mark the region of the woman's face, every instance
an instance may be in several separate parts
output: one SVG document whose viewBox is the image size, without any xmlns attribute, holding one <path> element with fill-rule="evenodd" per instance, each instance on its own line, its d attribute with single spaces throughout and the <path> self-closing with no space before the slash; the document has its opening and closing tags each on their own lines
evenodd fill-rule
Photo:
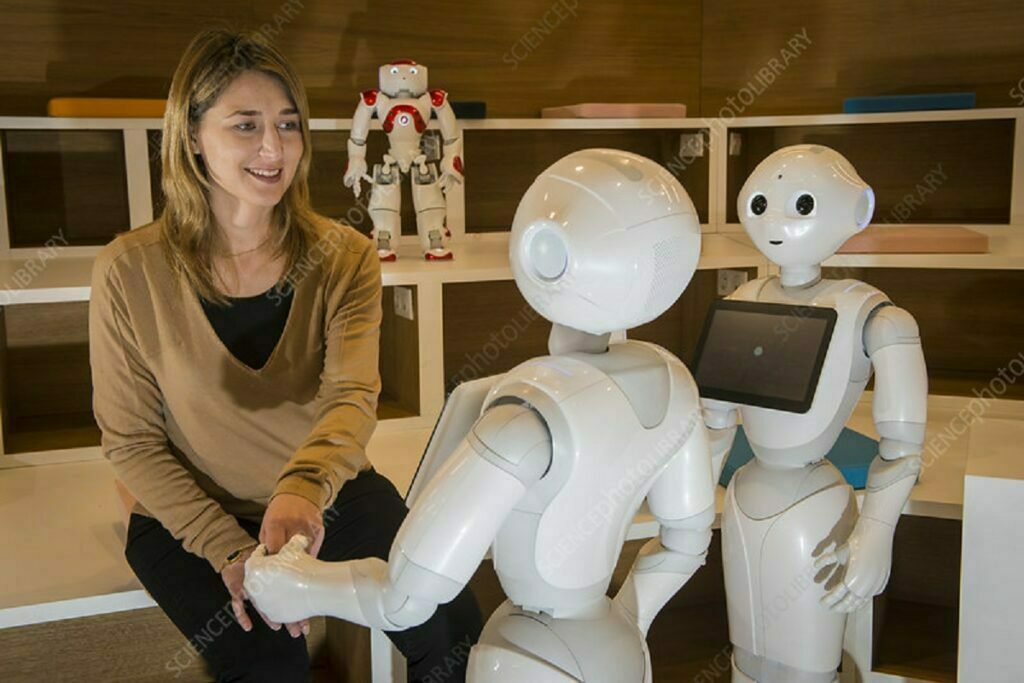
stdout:
<svg viewBox="0 0 1024 683">
<path fill-rule="evenodd" d="M 204 161 L 213 192 L 223 192 L 241 203 L 263 207 L 273 207 L 280 201 L 293 179 L 303 151 L 303 143 L 298 112 L 282 84 L 275 78 L 258 71 L 246 71 L 239 75 L 224 91 L 201 119 L 193 140 Z"/>
</svg>

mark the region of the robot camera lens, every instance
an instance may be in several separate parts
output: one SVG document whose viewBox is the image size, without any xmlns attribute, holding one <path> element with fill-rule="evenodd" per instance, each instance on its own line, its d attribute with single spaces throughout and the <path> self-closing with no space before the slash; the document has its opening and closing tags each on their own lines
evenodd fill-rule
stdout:
<svg viewBox="0 0 1024 683">
<path fill-rule="evenodd" d="M 815 201 L 812 195 L 804 193 L 799 196 L 796 201 L 796 208 L 798 213 L 803 216 L 807 216 L 813 212 L 815 205 Z"/>
<path fill-rule="evenodd" d="M 751 199 L 750 206 L 751 212 L 755 215 L 761 215 L 765 212 L 768 203 L 766 197 L 762 194 L 757 194 Z"/>
</svg>

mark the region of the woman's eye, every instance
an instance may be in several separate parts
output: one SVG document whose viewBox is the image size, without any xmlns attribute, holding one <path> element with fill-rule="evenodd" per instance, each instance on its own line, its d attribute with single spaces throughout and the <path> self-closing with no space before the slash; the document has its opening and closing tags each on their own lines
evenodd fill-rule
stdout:
<svg viewBox="0 0 1024 683">
<path fill-rule="evenodd" d="M 284 130 L 295 130 L 299 129 L 299 123 L 296 121 L 287 121 L 282 123 L 278 126 Z"/>
<path fill-rule="evenodd" d="M 236 124 L 234 128 L 241 131 L 250 131 L 255 129 L 255 125 L 249 121 L 244 123 Z"/>
</svg>

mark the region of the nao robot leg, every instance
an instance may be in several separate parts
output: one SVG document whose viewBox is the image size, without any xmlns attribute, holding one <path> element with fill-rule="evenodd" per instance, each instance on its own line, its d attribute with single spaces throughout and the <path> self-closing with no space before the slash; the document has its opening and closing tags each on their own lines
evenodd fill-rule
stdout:
<svg viewBox="0 0 1024 683">
<path fill-rule="evenodd" d="M 369 203 L 369 211 L 373 224 L 372 238 L 375 243 L 381 261 L 393 261 L 397 258 L 396 249 L 401 233 L 401 172 L 397 165 L 390 163 L 374 165 L 373 180 Z"/>
</svg>

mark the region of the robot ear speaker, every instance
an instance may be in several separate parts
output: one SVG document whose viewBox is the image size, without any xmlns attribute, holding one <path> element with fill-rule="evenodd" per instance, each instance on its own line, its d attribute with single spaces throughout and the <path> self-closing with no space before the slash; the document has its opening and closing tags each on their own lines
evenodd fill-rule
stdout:
<svg viewBox="0 0 1024 683">
<path fill-rule="evenodd" d="M 873 191 L 870 187 L 866 187 L 861 192 L 855 207 L 855 219 L 858 230 L 863 230 L 870 223 L 875 207 L 875 196 Z"/>
</svg>

